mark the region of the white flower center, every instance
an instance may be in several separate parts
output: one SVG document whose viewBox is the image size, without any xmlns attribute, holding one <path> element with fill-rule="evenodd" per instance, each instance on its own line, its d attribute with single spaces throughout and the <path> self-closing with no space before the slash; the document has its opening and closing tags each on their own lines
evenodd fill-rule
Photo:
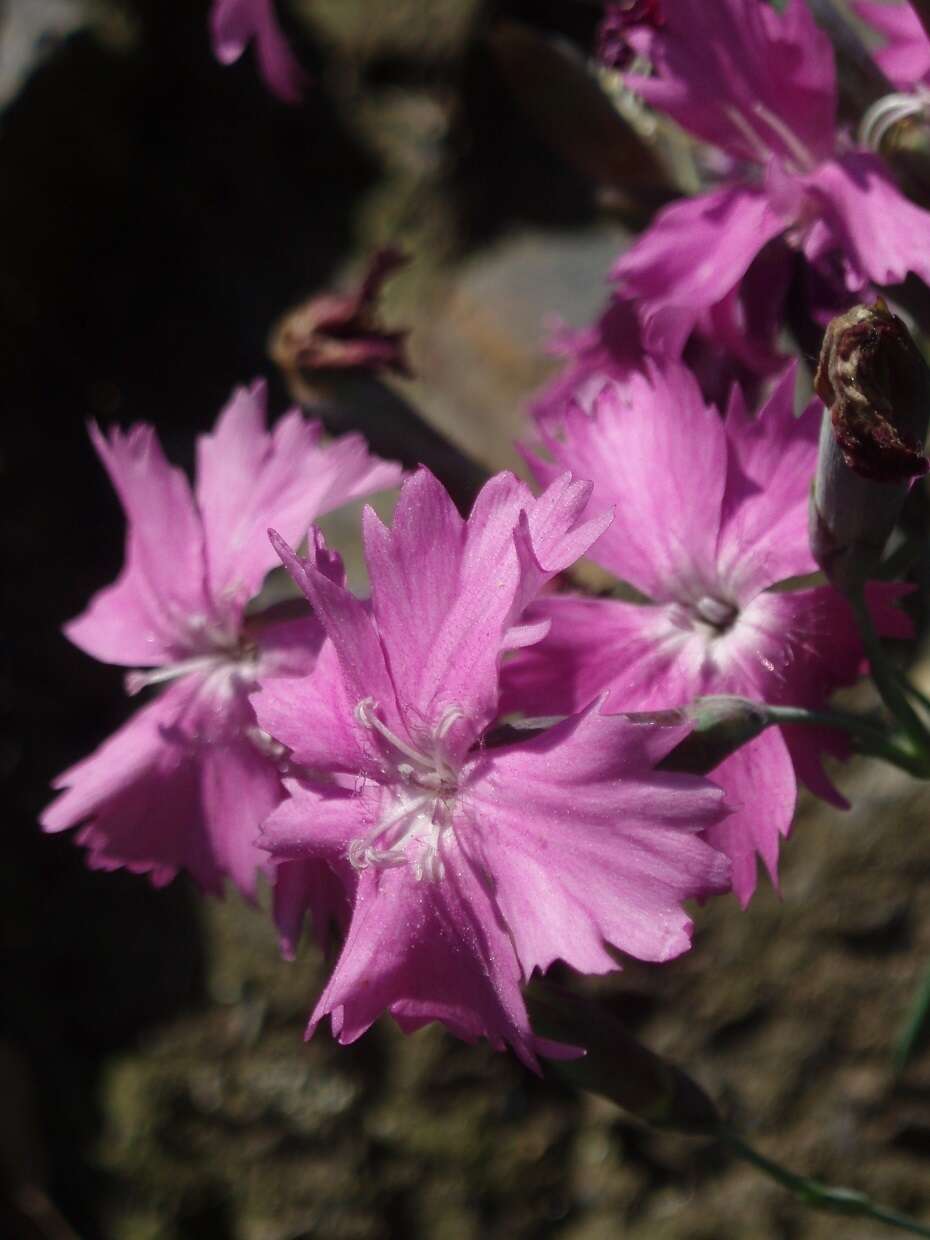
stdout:
<svg viewBox="0 0 930 1240">
<path fill-rule="evenodd" d="M 465 715 L 459 706 L 449 706 L 443 713 L 432 735 L 428 754 L 394 733 L 376 714 L 378 707 L 373 698 L 360 700 L 355 709 L 355 717 L 362 726 L 379 734 L 394 753 L 395 781 L 382 787 L 382 815 L 366 834 L 353 840 L 349 846 L 348 859 L 357 870 L 371 866 L 386 867 L 410 864 L 417 881 L 442 879 L 444 871 L 441 849 L 444 835 L 451 829 L 458 787 L 458 773 L 444 756 L 442 743 L 453 725 Z"/>
<path fill-rule="evenodd" d="M 732 626 L 739 613 L 738 607 L 734 604 L 714 596 L 706 595 L 701 597 L 693 607 L 693 615 L 698 622 L 714 630 L 714 636 L 724 632 Z"/>
</svg>

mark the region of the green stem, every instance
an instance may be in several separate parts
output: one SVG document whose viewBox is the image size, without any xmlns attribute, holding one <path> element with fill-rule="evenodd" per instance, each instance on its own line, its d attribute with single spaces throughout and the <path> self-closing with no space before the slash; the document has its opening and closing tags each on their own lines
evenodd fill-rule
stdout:
<svg viewBox="0 0 930 1240">
<path fill-rule="evenodd" d="M 930 761 L 930 738 L 923 723 L 900 686 L 897 670 L 887 655 L 872 621 L 863 591 L 859 589 L 848 593 L 849 601 L 853 609 L 857 625 L 869 663 L 872 677 L 885 705 L 894 718 L 899 722 L 911 744 L 914 757 L 922 761 L 925 772 Z"/>
<path fill-rule="evenodd" d="M 903 1071 L 923 1034 L 930 1011 L 930 969 L 928 969 L 915 996 L 902 1032 L 895 1048 L 894 1061 L 895 1071 L 899 1073 Z"/>
<path fill-rule="evenodd" d="M 733 1154 L 755 1167 L 798 1197 L 808 1207 L 842 1215 L 866 1217 L 917 1236 L 930 1237 L 930 1228 L 907 1216 L 873 1202 L 863 1194 L 848 1189 L 831 1186 L 793 1172 L 761 1154 L 735 1133 L 723 1128 L 720 1133 L 720 1138 Z"/>
<path fill-rule="evenodd" d="M 915 754 L 910 741 L 903 746 L 885 728 L 857 715 L 842 711 L 821 711 L 789 706 L 767 706 L 766 710 L 772 723 L 777 725 L 794 724 L 805 726 L 821 726 L 845 731 L 855 739 L 861 752 L 880 758 L 916 777 L 927 777 L 927 760 Z"/>
</svg>

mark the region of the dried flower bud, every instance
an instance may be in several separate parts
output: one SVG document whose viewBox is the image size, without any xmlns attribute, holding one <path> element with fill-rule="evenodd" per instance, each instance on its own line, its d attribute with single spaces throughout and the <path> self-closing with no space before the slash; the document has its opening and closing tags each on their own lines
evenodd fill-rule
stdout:
<svg viewBox="0 0 930 1240">
<path fill-rule="evenodd" d="M 269 354 L 288 376 L 363 370 L 370 372 L 388 370 L 404 375 L 410 374 L 405 352 L 406 330 L 386 330 L 378 320 L 378 302 L 384 282 L 409 259 L 396 249 L 384 248 L 375 253 L 358 288 L 349 293 L 327 293 L 314 297 L 285 316 L 273 331 Z"/>
<path fill-rule="evenodd" d="M 827 408 L 822 425 L 818 466 L 809 512 L 813 556 L 834 583 L 842 589 L 856 588 L 874 571 L 914 478 L 927 472 L 928 462 L 923 450 L 930 411 L 930 372 L 903 323 L 879 299 L 873 307 L 858 306 L 830 322 L 825 336 L 814 387 Z"/>
</svg>

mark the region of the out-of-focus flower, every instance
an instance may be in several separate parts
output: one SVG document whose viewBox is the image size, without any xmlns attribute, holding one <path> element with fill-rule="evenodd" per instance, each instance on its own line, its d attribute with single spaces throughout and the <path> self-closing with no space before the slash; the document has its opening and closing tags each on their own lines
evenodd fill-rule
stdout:
<svg viewBox="0 0 930 1240">
<path fill-rule="evenodd" d="M 269 89 L 286 103 L 296 104 L 301 101 L 308 78 L 289 46 L 276 19 L 273 0 L 213 0 L 210 18 L 211 37 L 215 56 L 224 66 L 233 63 L 242 56 L 248 44 L 254 40 L 261 75 Z"/>
<path fill-rule="evenodd" d="M 720 148 L 731 160 L 732 171 L 722 186 L 660 210 L 649 230 L 617 261 L 612 273 L 619 296 L 635 303 L 642 321 L 645 347 L 650 354 L 677 357 L 704 315 L 718 316 L 733 300 L 760 253 L 777 241 L 785 263 L 800 253 L 819 282 L 833 289 L 831 315 L 843 308 L 843 299 L 858 300 L 869 286 L 900 283 L 910 271 L 930 281 L 930 215 L 903 198 L 878 155 L 845 144 L 837 130 L 835 70 L 830 42 L 815 24 L 804 0 L 789 0 L 783 12 L 756 0 L 720 0 L 710 23 L 705 0 L 663 0 L 664 25 L 635 29 L 628 35 L 635 49 L 651 61 L 655 76 L 625 75 L 626 85 L 701 140 Z"/>
<path fill-rule="evenodd" d="M 563 595 L 540 599 L 528 611 L 528 622 L 551 625 L 541 643 L 520 653 L 505 669 L 505 706 L 532 715 L 577 711 L 608 690 L 610 709 L 645 710 L 682 706 L 704 695 L 727 694 L 810 707 L 822 706 L 830 691 L 857 678 L 864 660 L 851 609 L 831 586 L 771 593 L 768 587 L 816 570 L 806 536 L 808 497 L 816 459 L 820 407 L 813 403 L 798 421 L 793 414 L 794 373 L 787 374 L 757 419 L 749 416 L 736 389 L 725 420 L 703 400 L 694 378 L 684 367 L 647 364 L 645 372 L 605 389 L 589 411 L 569 403 L 557 428 L 547 421 L 541 439 L 552 460 L 530 453 L 530 463 L 542 483 L 566 468 L 595 482 L 593 504 L 616 503 L 615 521 L 590 552 L 590 557 L 641 592 L 653 605 Z M 724 789 L 734 814 L 710 829 L 706 837 L 732 859 L 734 891 L 744 905 L 755 890 L 757 852 L 775 878 L 780 837 L 790 829 L 796 801 L 796 774 L 821 797 L 843 804 L 819 765 L 821 752 L 845 754 L 843 739 L 827 731 L 772 728 L 725 760 L 711 775 Z M 871 599 L 884 632 L 906 634 L 908 621 L 891 606 L 900 586 L 875 587 Z"/>
<path fill-rule="evenodd" d="M 254 893 L 257 872 L 268 860 L 254 844 L 260 822 L 282 798 L 279 761 L 283 751 L 258 729 L 247 695 L 263 676 L 306 674 L 324 637 L 316 621 L 249 617 L 246 610 L 276 559 L 265 534 L 271 521 L 298 540 L 310 521 L 349 500 L 399 483 L 399 467 L 371 457 L 359 435 L 321 444 L 321 428 L 293 410 L 267 432 L 263 383 L 235 392 L 212 433 L 199 439 L 195 493 L 183 473 L 166 462 L 152 426 L 140 425 L 105 436 L 93 425 L 90 435 L 128 516 L 125 566 L 115 584 L 97 593 L 86 612 L 65 626 L 66 636 L 95 659 L 136 669 L 126 676 L 129 693 L 159 683 L 167 686 L 94 753 L 54 781 L 64 791 L 41 816 L 45 830 L 57 831 L 83 824 L 78 836 L 93 867 L 147 872 L 159 885 L 186 868 L 204 888 L 218 891 L 227 875 L 246 896 Z"/>
<path fill-rule="evenodd" d="M 310 1033 L 327 1013 L 339 1040 L 351 1043 L 385 1010 L 408 1032 L 437 1019 L 467 1041 L 485 1035 L 497 1048 L 507 1043 L 532 1067 L 538 1054 L 558 1051 L 533 1037 L 519 986 L 558 958 L 584 972 L 602 973 L 618 967 L 609 946 L 645 960 L 666 960 L 690 946 L 690 922 L 680 902 L 727 886 L 728 865 L 698 834 L 723 816 L 721 793 L 702 778 L 654 772 L 654 766 L 689 730 L 646 726 L 603 714 L 599 704 L 524 743 L 487 745 L 487 730 L 497 716 L 500 656 L 540 638 L 545 626 L 523 624 L 522 611 L 547 579 L 573 562 L 608 527 L 609 514 L 583 519 L 592 488 L 562 475 L 536 500 L 513 475 L 499 474 L 483 488 L 466 522 L 435 478 L 422 469 L 402 490 L 391 530 L 366 510 L 363 533 L 372 589 L 370 606 L 359 601 L 333 576 L 320 541 L 316 560 L 301 561 L 278 539 L 281 556 L 312 605 L 329 638 L 310 677 L 265 683 L 253 700 L 260 726 L 291 750 L 295 761 L 318 776 L 286 780 L 289 797 L 266 821 L 262 838 L 275 858 L 349 864 L 355 876 L 351 918 L 340 958 L 310 1020 Z"/>
</svg>

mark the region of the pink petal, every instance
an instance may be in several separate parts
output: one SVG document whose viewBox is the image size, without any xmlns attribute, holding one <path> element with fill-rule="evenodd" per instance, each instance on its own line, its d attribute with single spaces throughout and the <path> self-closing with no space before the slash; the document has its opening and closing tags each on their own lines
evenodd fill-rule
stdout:
<svg viewBox="0 0 930 1240">
<path fill-rule="evenodd" d="M 382 1012 L 389 1009 L 408 1032 L 436 1019 L 468 1042 L 484 1035 L 497 1050 L 509 1043 L 524 1063 L 536 1070 L 535 1046 L 520 990 L 520 969 L 507 934 L 500 925 L 488 894 L 464 858 L 449 866 L 442 882 L 417 882 L 408 867 L 362 873 L 352 919 L 341 956 L 311 1018 L 308 1034 L 326 1014 L 331 1014 L 334 1034 L 341 1043 L 350 1043 L 362 1035 Z"/>
<path fill-rule="evenodd" d="M 676 608 L 634 605 L 614 600 L 561 595 L 539 600 L 528 612 L 527 619 L 550 621 L 549 631 L 539 643 L 519 652 L 503 668 L 501 714 L 518 711 L 531 717 L 576 713 L 588 706 L 598 696 L 609 689 L 611 711 L 662 709 L 686 704 L 705 690 L 704 644 L 675 623 Z"/>
<path fill-rule="evenodd" d="M 555 464 L 530 456 L 530 464 L 542 483 L 565 469 L 594 483 L 592 507 L 615 504 L 614 521 L 590 551 L 590 557 L 658 602 L 679 596 L 682 582 L 714 578 L 715 549 L 726 477 L 726 444 L 723 426 L 715 409 L 706 406 L 695 381 L 686 367 L 670 363 L 661 367 L 648 361 L 644 374 L 634 374 L 625 384 L 606 387 L 589 416 L 577 404 L 565 409 L 559 435 L 545 434 L 544 444 Z"/>
<path fill-rule="evenodd" d="M 874 54 L 881 68 L 893 83 L 900 88 L 907 88 L 927 78 L 930 73 L 930 43 L 919 18 L 909 3 L 877 3 L 872 0 L 854 0 L 852 7 L 859 17 L 883 35 L 888 42 Z"/>
<path fill-rule="evenodd" d="M 198 617 L 202 621 L 210 617 L 213 608 L 206 590 L 203 533 L 185 475 L 165 460 L 153 428 L 139 424 L 126 433 L 115 427 L 107 440 L 92 423 L 90 436 L 119 496 L 127 518 L 126 564 L 117 582 L 96 595 L 84 613 L 64 627 L 67 637 L 82 649 L 103 661 L 130 666 L 159 665 L 170 661 L 191 640 L 187 622 Z"/>
<path fill-rule="evenodd" d="M 378 629 L 407 720 L 408 731 L 422 724 L 435 725 L 445 709 L 455 705 L 463 711 L 470 725 L 457 729 L 456 744 L 463 751 L 497 711 L 499 661 L 509 627 L 529 600 L 553 574 L 568 566 L 589 547 L 610 519 L 609 514 L 583 522 L 591 486 L 558 478 L 538 500 L 511 474 L 498 474 L 481 490 L 467 523 L 459 516 L 441 484 L 426 470 L 421 470 L 403 486 L 390 531 L 368 510 L 365 515 L 364 536 Z"/>
<path fill-rule="evenodd" d="M 765 245 L 792 223 L 773 207 L 768 196 L 760 189 L 733 186 L 672 203 L 658 213 L 647 231 L 624 253 L 611 271 L 621 296 L 639 302 L 644 329 L 644 343 L 651 354 L 678 357 L 701 312 L 728 297 Z"/>
<path fill-rule="evenodd" d="M 400 467 L 370 456 L 360 436 L 350 435 L 321 446 L 321 424 L 305 420 L 297 409 L 280 419 L 270 434 L 266 429 L 266 384 L 261 381 L 235 391 L 211 434 L 199 437 L 197 451 L 197 500 L 204 522 L 211 589 L 216 597 L 251 597 L 258 593 L 267 571 L 277 563 L 277 556 L 265 533 L 271 525 L 289 542 L 298 542 L 311 522 L 328 511 L 364 494 L 400 484 Z"/>
<path fill-rule="evenodd" d="M 279 941 L 282 954 L 288 960 L 295 959 L 306 919 L 309 914 L 313 938 L 325 950 L 329 943 L 332 929 L 344 930 L 349 921 L 351 909 L 344 881 L 328 863 L 310 861 L 288 861 L 274 867 L 273 915 L 279 934 Z"/>
<path fill-rule="evenodd" d="M 619 967 L 608 946 L 645 960 L 666 961 L 690 947 L 691 921 L 681 908 L 681 901 L 728 889 L 729 867 L 696 833 L 719 821 L 725 812 L 720 791 L 703 778 L 654 772 L 654 763 L 686 736 L 688 728 L 661 729 L 602 715 L 596 707 L 525 744 L 491 751 L 477 763 L 466 790 L 467 810 L 456 829 L 476 868 L 483 872 L 511 935 L 525 978 L 561 959 L 582 972 L 604 973 Z"/>
<path fill-rule="evenodd" d="M 349 692 L 336 648 L 330 641 L 322 647 L 311 676 L 263 679 L 259 690 L 250 697 L 259 726 L 291 751 L 294 762 L 307 768 L 349 772 L 361 771 L 376 779 L 380 769 L 376 754 L 366 740 L 366 733 L 357 724 L 354 711 L 360 698 Z"/>
<path fill-rule="evenodd" d="M 214 0 L 210 16 L 210 23 L 214 54 L 221 63 L 228 64 L 238 60 L 253 37 L 257 42 L 257 52 L 262 76 L 270 90 L 287 103 L 296 104 L 300 102 L 308 79 L 284 38 L 276 19 L 272 0 Z"/>
<path fill-rule="evenodd" d="M 884 164 L 877 156 L 864 152 L 853 152 L 837 160 L 826 162 L 806 179 L 808 194 L 819 206 L 832 233 L 835 247 L 843 250 L 853 265 L 859 282 L 869 279 L 880 286 L 902 282 L 911 271 L 926 282 L 930 280 L 930 214 L 905 198 L 892 180 Z"/>
<path fill-rule="evenodd" d="M 752 0 L 716 0 L 712 21 L 708 20 L 707 0 L 662 0 L 664 24 L 657 29 L 637 33 L 630 41 L 650 57 L 658 75 L 650 78 L 626 75 L 626 84 L 653 106 L 668 113 L 686 130 L 744 160 L 763 161 L 766 150 L 783 157 L 794 155 L 797 142 L 806 146 L 814 157 L 824 155 L 833 145 L 836 108 L 836 81 L 831 42 L 816 26 L 803 0 L 791 0 L 783 13 Z M 733 114 L 745 118 L 741 125 Z M 784 136 L 788 130 L 795 140 Z"/>
<path fill-rule="evenodd" d="M 732 887 L 742 907 L 746 907 L 756 887 L 756 854 L 761 856 L 773 882 L 777 884 L 777 863 L 780 839 L 789 833 L 797 803 L 797 787 L 795 773 L 785 742 L 778 729 L 769 729 L 755 740 L 739 749 L 710 773 L 710 779 L 722 788 L 732 814 L 707 830 L 705 836 L 708 842 L 729 857 L 732 863 Z"/>
<path fill-rule="evenodd" d="M 326 711 L 351 706 L 344 724 L 355 732 L 361 730 L 354 722 L 354 711 L 359 702 L 374 699 L 390 727 L 403 727 L 392 680 L 385 659 L 385 653 L 369 612 L 355 596 L 331 576 L 322 537 L 318 534 L 313 556 L 301 560 L 275 531 L 270 531 L 270 537 L 284 565 L 312 605 L 332 644 L 339 661 L 338 672 L 330 663 L 333 683 L 344 687 L 332 690 L 334 696 L 326 704 Z"/>
<path fill-rule="evenodd" d="M 737 388 L 727 414 L 726 429 L 730 458 L 717 553 L 720 573 L 737 599 L 747 600 L 769 585 L 817 571 L 809 548 L 808 521 L 809 494 L 815 472 L 822 405 L 813 401 L 799 419 L 793 416 L 797 366 L 791 366 L 759 414 L 751 418 Z"/>
<path fill-rule="evenodd" d="M 224 872 L 231 872 L 238 886 L 248 895 L 254 891 L 255 870 L 267 864 L 265 855 L 253 847 L 261 820 L 282 796 L 276 768 L 233 735 L 226 741 L 207 742 L 198 738 L 200 712 L 213 712 L 212 702 L 202 700 L 203 678 L 190 676 L 170 686 L 132 718 L 89 757 L 59 776 L 54 786 L 66 789 L 40 818 L 46 831 L 60 831 L 86 822 L 77 839 L 89 849 L 88 863 L 98 869 L 126 868 L 136 873 L 149 873 L 156 884 L 166 883 L 181 869 L 187 869 L 204 889 L 219 892 Z"/>
</svg>

